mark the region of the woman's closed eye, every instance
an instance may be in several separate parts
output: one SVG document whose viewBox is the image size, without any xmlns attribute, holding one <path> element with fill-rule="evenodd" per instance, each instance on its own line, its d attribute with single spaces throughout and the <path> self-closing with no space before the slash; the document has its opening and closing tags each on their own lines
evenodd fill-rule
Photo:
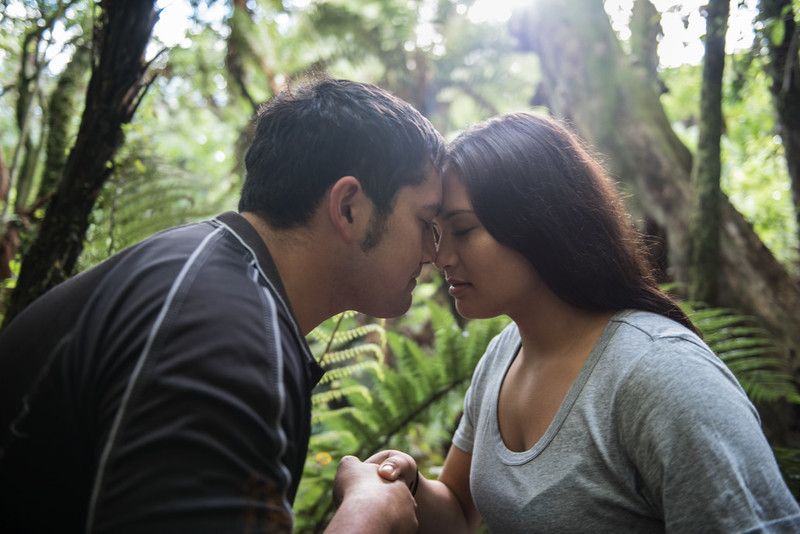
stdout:
<svg viewBox="0 0 800 534">
<path fill-rule="evenodd" d="M 451 235 L 455 237 L 461 237 L 465 236 L 474 229 L 477 227 L 475 226 L 467 226 L 465 227 L 459 228 L 455 228 L 451 231 Z"/>
</svg>

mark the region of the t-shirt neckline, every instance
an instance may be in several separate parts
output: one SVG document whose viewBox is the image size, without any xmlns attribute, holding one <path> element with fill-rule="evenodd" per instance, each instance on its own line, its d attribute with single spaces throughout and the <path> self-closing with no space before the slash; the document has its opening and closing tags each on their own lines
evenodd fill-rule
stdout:
<svg viewBox="0 0 800 534">
<path fill-rule="evenodd" d="M 500 432 L 497 408 L 500 390 L 511 365 L 518 355 L 521 348 L 521 341 L 505 363 L 502 375 L 495 385 L 491 397 L 491 407 L 490 422 L 493 426 L 493 433 L 495 437 L 495 449 L 502 462 L 507 465 L 522 465 L 532 460 L 541 454 L 553 440 L 560 430 L 605 350 L 609 342 L 620 324 L 619 319 L 632 312 L 630 310 L 624 310 L 614 314 L 609 320 L 602 333 L 595 344 L 577 376 L 544 434 L 533 445 L 530 449 L 523 451 L 511 451 L 504 442 Z"/>
</svg>

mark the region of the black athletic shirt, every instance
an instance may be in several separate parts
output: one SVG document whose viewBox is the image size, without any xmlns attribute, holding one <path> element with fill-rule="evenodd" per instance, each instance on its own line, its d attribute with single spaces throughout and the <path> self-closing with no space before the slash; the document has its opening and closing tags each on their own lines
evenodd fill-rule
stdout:
<svg viewBox="0 0 800 534">
<path fill-rule="evenodd" d="M 0 335 L 0 532 L 289 532 L 292 525 L 291 508 L 306 457 L 310 426 L 310 391 L 322 375 L 298 328 L 276 270 L 263 241 L 245 219 L 231 211 L 212 220 L 163 231 L 58 286 L 28 306 Z"/>
</svg>

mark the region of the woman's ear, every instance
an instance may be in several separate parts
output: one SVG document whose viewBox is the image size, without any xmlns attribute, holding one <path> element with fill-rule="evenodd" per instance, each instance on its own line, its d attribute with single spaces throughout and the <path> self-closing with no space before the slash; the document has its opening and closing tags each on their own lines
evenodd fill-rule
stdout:
<svg viewBox="0 0 800 534">
<path fill-rule="evenodd" d="M 353 176 L 343 176 L 332 185 L 326 198 L 327 204 L 327 214 L 335 232 L 348 242 L 353 241 L 360 242 L 367 228 L 371 214 L 372 202 L 366 195 L 358 179 Z"/>
</svg>

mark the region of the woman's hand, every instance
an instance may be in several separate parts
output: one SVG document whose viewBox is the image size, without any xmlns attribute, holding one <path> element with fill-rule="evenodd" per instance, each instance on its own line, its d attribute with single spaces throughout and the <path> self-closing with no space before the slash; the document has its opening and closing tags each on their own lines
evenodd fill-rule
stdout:
<svg viewBox="0 0 800 534">
<path fill-rule="evenodd" d="M 420 533 L 465 532 L 474 532 L 480 522 L 480 518 L 473 504 L 469 489 L 469 479 L 471 456 L 454 446 L 450 448 L 439 480 L 428 480 L 419 474 L 416 461 L 409 455 L 397 450 L 387 450 L 377 453 L 366 460 L 365 464 L 375 466 L 377 474 L 385 481 L 390 481 L 394 484 L 404 484 L 408 487 L 416 502 Z"/>
<path fill-rule="evenodd" d="M 419 475 L 416 461 L 409 455 L 400 451 L 394 450 L 386 450 L 376 453 L 365 461 L 365 463 L 379 464 L 377 472 L 384 479 L 388 481 L 402 480 L 414 495 L 419 483 Z"/>
</svg>

